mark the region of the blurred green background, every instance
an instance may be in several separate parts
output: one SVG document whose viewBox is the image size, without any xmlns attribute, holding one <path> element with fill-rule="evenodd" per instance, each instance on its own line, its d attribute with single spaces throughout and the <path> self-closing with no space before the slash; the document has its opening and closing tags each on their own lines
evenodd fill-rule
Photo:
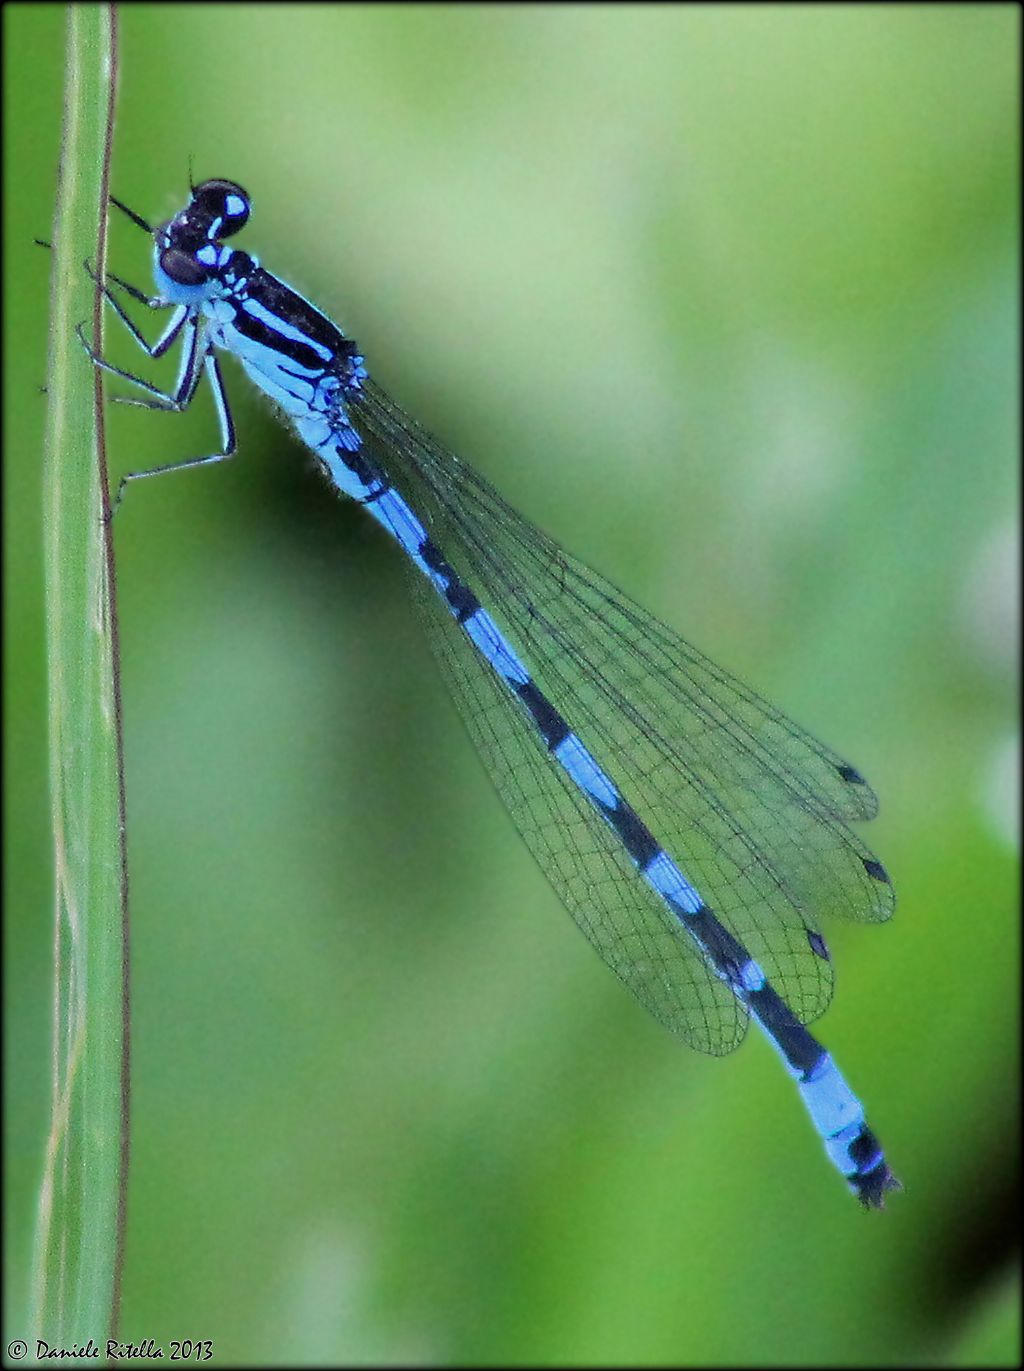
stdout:
<svg viewBox="0 0 1024 1371">
<path fill-rule="evenodd" d="M 222 7 L 126 6 L 113 189 L 153 220 L 178 209 L 192 173 L 240 180 L 256 201 L 245 245 L 315 299 L 359 340 L 375 376 L 530 516 L 857 763 L 883 797 L 870 840 L 897 884 L 898 914 L 886 928 L 827 927 L 840 989 L 820 1032 L 846 1069 L 907 1188 L 882 1215 L 864 1215 L 831 1170 L 768 1046 L 753 1040 L 726 1061 L 689 1053 L 646 1016 L 588 948 L 531 862 L 464 737 L 415 624 L 399 559 L 365 517 L 330 497 L 304 454 L 229 364 L 228 382 L 243 453 L 234 464 L 134 487 L 117 524 L 133 917 L 134 1141 L 122 1327 L 125 1336 L 212 1338 L 219 1362 L 1015 1364 L 1019 1357 L 1016 1231 L 1018 1133 L 1016 197 L 1019 11 L 1011 6 L 764 8 Z M 49 1103 L 52 869 L 47 796 L 40 488 L 49 264 L 31 240 L 50 231 L 59 144 L 64 16 L 60 8 L 6 6 L 5 23 L 6 1076 L 8 1336 L 24 1317 L 30 1244 Z M 184 418 L 118 409 L 109 418 L 115 472 L 210 450 L 217 431 L 208 398 Z M 114 224 L 111 267 L 148 286 L 149 245 L 129 224 Z"/>
</svg>

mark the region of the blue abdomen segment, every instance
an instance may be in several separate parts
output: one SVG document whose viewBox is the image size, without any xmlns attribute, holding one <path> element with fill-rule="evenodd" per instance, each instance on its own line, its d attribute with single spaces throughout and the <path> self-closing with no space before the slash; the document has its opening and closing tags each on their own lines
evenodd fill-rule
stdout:
<svg viewBox="0 0 1024 1371">
<path fill-rule="evenodd" d="M 639 875 L 662 900 L 676 932 L 692 940 L 713 975 L 726 984 L 782 1058 L 799 1091 L 829 1158 L 865 1207 L 882 1207 L 886 1192 L 899 1187 L 865 1119 L 863 1108 L 825 1049 L 796 1018 L 741 942 L 729 932 L 633 809 L 617 785 L 533 679 L 528 668 L 469 587 L 461 581 L 402 496 L 367 463 L 354 478 L 347 454 L 338 452 L 332 465 L 340 464 L 347 471 L 337 482 L 340 489 L 362 501 L 436 590 L 479 655 L 513 697 L 555 763 L 616 836 Z"/>
</svg>

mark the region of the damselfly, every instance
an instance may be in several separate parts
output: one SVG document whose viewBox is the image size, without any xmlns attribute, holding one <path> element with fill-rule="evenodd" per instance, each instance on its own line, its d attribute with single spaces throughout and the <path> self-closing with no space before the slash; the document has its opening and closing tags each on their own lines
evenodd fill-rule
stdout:
<svg viewBox="0 0 1024 1371">
<path fill-rule="evenodd" d="M 233 182 L 210 179 L 193 188 L 184 209 L 156 229 L 117 200 L 117 206 L 154 239 L 155 298 L 111 276 L 104 294 L 140 346 L 155 359 L 180 340 L 183 359 L 174 391 L 169 393 L 89 352 L 96 364 L 146 391 L 152 407 L 181 411 L 190 404 L 205 373 L 216 404 L 223 442 L 218 452 L 127 475 L 124 480 L 221 461 L 235 453 L 235 435 L 216 354 L 226 350 L 288 418 L 334 489 L 362 505 L 405 552 L 437 656 L 481 757 L 530 850 L 601 957 L 659 1020 L 697 1050 L 722 1055 L 739 1045 L 751 1017 L 781 1056 L 835 1165 L 865 1206 L 882 1207 L 886 1191 L 899 1187 L 858 1101 L 829 1055 L 804 1026 L 824 1011 L 832 992 L 832 968 L 817 921 L 824 911 L 864 923 L 885 920 L 893 908 L 887 873 L 849 827 L 876 814 L 877 800 L 859 772 L 701 654 L 515 512 L 484 479 L 442 446 L 371 381 L 356 344 L 321 312 L 247 253 L 222 244 L 249 220 L 250 196 Z M 150 346 L 128 316 L 110 283 L 148 307 L 173 311 L 161 338 Z"/>
</svg>

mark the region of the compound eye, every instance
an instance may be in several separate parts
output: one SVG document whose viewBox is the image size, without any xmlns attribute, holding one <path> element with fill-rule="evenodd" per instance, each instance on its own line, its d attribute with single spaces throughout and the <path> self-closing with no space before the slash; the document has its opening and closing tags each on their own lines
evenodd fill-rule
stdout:
<svg viewBox="0 0 1024 1371">
<path fill-rule="evenodd" d="M 209 280 L 209 272 L 189 253 L 179 248 L 171 247 L 161 252 L 158 265 L 168 278 L 177 284 L 191 287 L 203 285 Z"/>
<path fill-rule="evenodd" d="M 194 189 L 192 195 L 192 205 L 195 211 L 211 224 L 213 229 L 211 236 L 218 239 L 231 236 L 243 228 L 249 218 L 251 201 L 246 191 L 235 183 L 221 179 L 212 179 L 204 182 Z"/>
</svg>

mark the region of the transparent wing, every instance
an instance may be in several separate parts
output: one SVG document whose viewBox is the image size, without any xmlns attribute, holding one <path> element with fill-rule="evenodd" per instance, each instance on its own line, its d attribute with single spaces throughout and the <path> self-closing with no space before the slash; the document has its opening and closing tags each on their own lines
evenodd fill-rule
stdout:
<svg viewBox="0 0 1024 1371">
<path fill-rule="evenodd" d="M 829 1001 L 833 977 L 817 924 L 823 913 L 863 921 L 885 920 L 892 911 L 894 893 L 880 864 L 847 825 L 874 816 L 878 801 L 859 773 L 520 516 L 474 471 L 449 452 L 372 385 L 352 415 L 377 461 L 429 530 L 452 566 L 488 609 L 552 702 L 719 918 L 758 961 L 804 1023 L 821 1013 Z M 524 716 L 425 583 L 415 588 L 438 656 L 475 744 L 526 842 L 585 933 L 606 961 L 657 1017 L 699 1049 L 720 1054 L 737 1045 L 745 1029 L 744 1009 L 714 975 L 620 849 L 618 842 L 547 754 Z"/>
<path fill-rule="evenodd" d="M 539 736 L 504 686 L 484 663 L 429 583 L 410 567 L 410 582 L 441 669 L 485 766 L 525 842 L 579 926 L 607 964 L 661 1022 L 699 1050 L 719 1054 L 733 1049 L 742 1038 L 749 1020 L 745 1009 L 724 983 L 711 974 L 681 926 L 637 873 L 617 838 L 550 757 Z"/>
</svg>

